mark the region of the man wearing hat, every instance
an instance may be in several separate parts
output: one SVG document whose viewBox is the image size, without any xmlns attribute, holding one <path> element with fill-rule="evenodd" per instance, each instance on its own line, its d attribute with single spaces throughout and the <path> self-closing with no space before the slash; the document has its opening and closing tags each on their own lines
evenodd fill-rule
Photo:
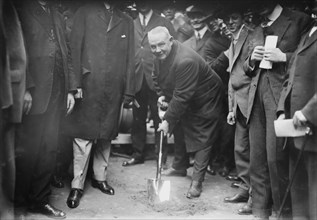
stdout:
<svg viewBox="0 0 317 220">
<path fill-rule="evenodd" d="M 144 163 L 145 157 L 144 152 L 146 145 L 146 122 L 148 113 L 148 109 L 150 109 L 151 115 L 156 130 L 160 121 L 158 114 L 157 101 L 158 98 L 154 88 L 153 81 L 151 76 L 154 68 L 154 56 L 151 52 L 147 36 L 149 31 L 153 28 L 159 26 L 163 26 L 167 28 L 174 37 L 175 35 L 175 31 L 170 21 L 164 18 L 153 11 L 151 5 L 154 2 L 150 0 L 139 0 L 135 2 L 138 11 L 138 15 L 134 22 L 135 56 L 135 97 L 141 107 L 133 107 L 133 121 L 131 134 L 132 142 L 132 146 L 134 151 L 131 159 L 123 162 L 122 166 L 129 166 Z M 159 146 L 159 135 L 155 130 L 155 145 Z"/>
<path fill-rule="evenodd" d="M 206 23 L 202 21 L 205 16 L 206 16 L 206 12 L 201 8 L 199 6 L 193 5 L 189 7 L 188 7 L 186 11 L 188 18 L 189 16 L 190 23 L 194 29 L 194 35 L 183 43 L 184 45 L 193 49 L 194 50 L 201 56 L 205 59 L 205 53 L 204 53 L 206 41 L 211 37 L 211 33 Z"/>
</svg>

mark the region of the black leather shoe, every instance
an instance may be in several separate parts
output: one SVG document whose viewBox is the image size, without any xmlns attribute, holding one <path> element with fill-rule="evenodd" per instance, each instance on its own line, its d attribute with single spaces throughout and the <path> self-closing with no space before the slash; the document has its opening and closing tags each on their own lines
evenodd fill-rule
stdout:
<svg viewBox="0 0 317 220">
<path fill-rule="evenodd" d="M 133 158 L 127 161 L 124 161 L 122 164 L 122 166 L 129 166 L 139 164 L 143 164 L 144 162 L 145 161 L 141 160 L 138 159 Z"/>
<path fill-rule="evenodd" d="M 44 204 L 46 205 L 42 205 L 30 208 L 29 210 L 30 212 L 42 214 L 50 218 L 61 219 L 62 219 L 66 218 L 66 214 L 62 211 L 56 208 L 49 204 Z"/>
<path fill-rule="evenodd" d="M 216 175 L 216 171 L 212 166 L 208 165 L 207 168 L 207 173 L 211 175 Z"/>
<path fill-rule="evenodd" d="M 246 202 L 248 201 L 248 197 L 249 197 L 248 193 L 238 193 L 233 196 L 231 197 L 226 197 L 224 200 L 224 202 L 229 203 L 239 203 Z"/>
<path fill-rule="evenodd" d="M 241 215 L 251 215 L 252 213 L 252 201 L 251 197 L 250 197 L 247 203 L 248 204 L 243 205 L 239 210 L 238 208 L 238 214 Z"/>
<path fill-rule="evenodd" d="M 63 184 L 62 178 L 55 175 L 54 174 L 51 180 L 51 185 L 57 188 L 63 188 L 64 186 L 64 182 Z"/>
<path fill-rule="evenodd" d="M 198 181 L 192 181 L 190 188 L 187 193 L 186 197 L 190 199 L 199 197 L 202 191 L 202 183 Z"/>
<path fill-rule="evenodd" d="M 115 193 L 114 189 L 106 182 L 108 181 L 97 181 L 92 179 L 91 183 L 92 187 L 97 188 L 102 192 L 109 195 L 114 195 Z"/>
<path fill-rule="evenodd" d="M 71 189 L 71 190 L 68 197 L 67 202 L 68 207 L 70 208 L 74 208 L 78 207 L 78 206 L 80 202 L 81 196 L 82 198 L 83 191 L 80 189 Z"/>
<path fill-rule="evenodd" d="M 241 181 L 241 180 L 238 176 L 234 175 L 227 175 L 226 178 L 227 180 L 232 181 Z"/>
<path fill-rule="evenodd" d="M 219 175 L 223 177 L 227 177 L 230 171 L 230 169 L 228 167 L 224 166 L 223 168 L 218 171 Z"/>
<path fill-rule="evenodd" d="M 183 177 L 187 176 L 187 170 L 175 170 L 175 169 L 171 167 L 168 169 L 163 171 L 162 174 L 162 175 L 169 176 L 181 176 Z"/>
</svg>

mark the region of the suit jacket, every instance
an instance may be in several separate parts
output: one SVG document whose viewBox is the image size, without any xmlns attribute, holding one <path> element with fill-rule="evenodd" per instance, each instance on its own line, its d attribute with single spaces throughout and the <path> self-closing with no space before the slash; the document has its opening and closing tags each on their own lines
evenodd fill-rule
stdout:
<svg viewBox="0 0 317 220">
<path fill-rule="evenodd" d="M 164 117 L 168 122 L 172 131 L 176 123 L 180 120 L 184 130 L 191 130 L 190 134 L 186 136 L 186 147 L 189 152 L 196 151 L 208 146 L 213 141 L 216 136 L 212 137 L 206 137 L 205 133 L 216 133 L 216 123 L 210 126 L 210 122 L 218 120 L 222 107 L 221 102 L 223 95 L 223 86 L 219 77 L 198 54 L 191 49 L 183 45 L 179 41 L 174 41 L 171 52 L 165 61 L 162 62 L 157 60 L 155 64 L 155 70 L 153 77 L 159 95 L 165 95 L 169 101 L 169 105 Z"/>
<path fill-rule="evenodd" d="M 114 139 L 118 133 L 118 123 L 121 103 L 124 95 L 134 96 L 135 92 L 134 69 L 134 33 L 133 20 L 116 8 L 111 11 L 107 11 L 103 2 L 97 2 L 95 3 L 89 3 L 78 9 L 74 17 L 70 42 L 71 46 L 74 71 L 76 75 L 80 76 L 80 80 L 83 91 L 83 99 L 75 105 L 74 111 L 69 117 L 71 122 L 70 135 L 88 139 L 96 139 L 100 138 L 108 140 Z"/>
<path fill-rule="evenodd" d="M 24 42 L 22 32 L 21 25 L 16 11 L 10 1 L 6 1 L 4 4 L 3 17 L 4 25 L 6 36 L 6 56 L 5 75 L 9 76 L 7 81 L 8 85 L 6 87 L 10 90 L 5 94 L 9 95 L 4 103 L 7 107 L 11 106 L 10 111 L 10 117 L 9 121 L 15 123 L 21 122 L 22 118 L 24 98 L 25 91 L 26 75 L 26 54 Z"/>
<path fill-rule="evenodd" d="M 290 66 L 288 70 L 289 78 L 285 81 L 279 102 L 277 113 L 285 112 L 287 117 L 291 119 L 296 111 L 300 110 L 311 124 L 313 127 L 313 135 L 308 140 L 305 150 L 310 151 L 317 152 L 317 137 L 316 133 L 317 123 L 317 56 L 317 32 L 315 31 L 311 37 L 307 37 L 310 31 L 302 37 L 301 41 L 290 63 Z M 299 137 L 294 139 L 295 147 L 300 149 L 303 143 L 304 137 Z"/>
<path fill-rule="evenodd" d="M 270 88 L 274 96 L 274 100 L 278 105 L 279 98 L 283 83 L 287 74 L 286 71 L 288 63 L 293 53 L 296 49 L 303 33 L 305 32 L 311 21 L 311 19 L 304 13 L 295 11 L 291 11 L 287 8 L 283 8 L 281 15 L 277 18 L 269 28 L 270 30 L 268 34 L 278 36 L 277 48 L 279 48 L 282 52 L 286 53 L 287 59 L 287 63 L 274 63 L 272 69 L 268 70 L 261 69 L 257 66 L 253 70 L 249 65 L 249 59 L 246 60 L 244 67 L 246 74 L 253 78 L 252 79 L 249 95 L 249 103 L 248 110 L 247 119 L 248 121 L 252 111 L 255 96 L 258 85 L 260 74 L 266 74 L 270 84 Z M 264 45 L 264 35 L 263 28 L 259 26 L 255 30 L 256 35 L 258 39 L 256 39 L 257 43 L 258 45 Z M 263 43 L 259 44 L 258 43 L 263 41 Z"/>
<path fill-rule="evenodd" d="M 197 42 L 197 40 L 195 34 L 183 43 L 184 45 L 193 49 L 194 50 L 202 57 L 206 60 L 206 55 L 205 51 L 206 47 L 206 43 L 209 38 L 211 38 L 212 34 L 209 30 L 207 30 L 204 35 L 202 39 Z"/>
<path fill-rule="evenodd" d="M 167 28 L 172 36 L 176 38 L 176 34 L 173 26 L 171 22 L 165 18 L 153 12 L 153 13 L 147 25 L 143 31 L 143 28 L 139 16 L 134 20 L 135 44 L 135 70 L 136 92 L 140 91 L 143 81 L 144 76 L 150 89 L 155 90 L 153 83 L 152 76 L 151 77 L 154 67 L 154 60 L 155 58 L 151 51 L 150 46 L 148 40 L 147 33 L 152 29 L 158 26 L 163 26 Z"/>
<path fill-rule="evenodd" d="M 235 114 L 238 105 L 243 115 L 246 116 L 247 115 L 249 87 L 251 79 L 247 76 L 245 74 L 243 67 L 243 65 L 250 52 L 252 51 L 254 44 L 252 43 L 255 36 L 251 34 L 254 31 L 246 26 L 243 26 L 236 44 L 231 43 L 229 49 L 225 52 L 220 55 L 217 59 L 210 61 L 210 66 L 217 72 L 222 72 L 224 75 L 226 70 L 230 73 L 230 79 L 228 83 L 228 104 L 229 112 L 234 112 Z"/>
<path fill-rule="evenodd" d="M 24 4 L 20 12 L 22 26 L 25 42 L 28 61 L 27 72 L 27 78 L 26 85 L 27 89 L 31 90 L 32 98 L 32 106 L 30 114 L 41 114 L 45 112 L 49 103 L 52 94 L 54 63 L 55 65 L 55 44 L 51 37 L 52 30 L 47 23 L 49 17 L 41 7 L 37 1 L 29 1 Z M 76 90 L 78 83 L 75 76 L 73 74 L 69 65 L 70 55 L 66 42 L 66 30 L 63 17 L 55 8 L 50 8 L 50 14 L 53 20 L 54 25 L 53 26 L 55 34 L 55 38 L 61 50 L 63 61 L 63 67 L 65 80 L 64 108 L 66 108 L 66 95 L 69 90 Z"/>
</svg>

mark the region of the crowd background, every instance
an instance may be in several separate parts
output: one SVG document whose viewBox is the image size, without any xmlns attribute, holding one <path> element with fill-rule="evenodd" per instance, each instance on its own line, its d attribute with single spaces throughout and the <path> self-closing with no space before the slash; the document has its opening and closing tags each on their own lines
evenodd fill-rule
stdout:
<svg viewBox="0 0 317 220">
<path fill-rule="evenodd" d="M 241 214 L 252 214 L 251 196 L 252 192 L 249 174 L 241 174 L 241 166 L 249 166 L 249 160 L 246 165 L 239 163 L 239 156 L 236 151 L 235 127 L 227 123 L 227 116 L 232 106 L 228 105 L 228 97 L 230 100 L 230 88 L 228 88 L 230 59 L 226 61 L 222 60 L 226 51 L 233 47 L 235 36 L 228 26 L 228 20 L 233 12 L 242 13 L 243 24 L 250 29 L 252 33 L 263 23 L 263 19 L 259 13 L 259 2 L 250 0 L 176 0 L 152 1 L 145 1 L 155 13 L 163 18 L 160 25 L 166 25 L 173 38 L 196 51 L 215 71 L 220 77 L 224 87 L 221 112 L 215 141 L 209 155 L 210 159 L 206 170 L 209 175 L 214 175 L 218 174 L 232 181 L 232 185 L 239 188 L 241 192 L 234 196 L 225 198 L 224 202 L 247 202 L 245 207 L 241 210 Z M 20 22 L 24 25 L 26 18 L 21 11 L 25 10 L 25 3 L 18 1 L 0 0 L 1 12 L 0 16 L 1 26 L 0 41 L 1 61 L 1 104 L 2 108 L 0 126 L 1 137 L 0 160 L 0 219 L 8 219 L 12 218 L 13 209 L 18 203 L 15 193 L 21 189 L 26 188 L 24 180 L 28 179 L 33 170 L 21 174 L 21 170 L 15 160 L 23 150 L 23 140 L 29 140 L 34 133 L 30 132 L 30 127 L 21 126 L 22 118 L 22 108 L 28 108 L 20 102 L 24 98 L 25 84 L 29 80 L 26 76 L 28 60 L 28 41 L 23 41 L 23 35 L 21 31 Z M 129 94 L 139 100 L 144 99 L 141 104 L 144 108 L 143 113 L 133 105 L 129 105 L 132 100 L 128 93 L 120 94 L 120 102 L 124 97 L 126 105 L 134 110 L 134 123 L 130 131 L 134 138 L 132 146 L 123 153 L 127 154 L 133 159 L 125 161 L 122 165 L 127 166 L 143 163 L 146 158 L 145 152 L 147 148 L 157 153 L 159 137 L 157 131 L 155 145 L 150 146 L 145 143 L 140 132 L 145 124 L 152 120 L 156 132 L 160 120 L 156 107 L 156 101 L 158 97 L 149 83 L 145 86 L 147 76 L 143 76 L 136 82 L 130 80 L 141 88 Z M 72 164 L 73 156 L 72 137 L 68 121 L 62 119 L 60 125 L 57 123 L 58 130 L 48 130 L 46 135 L 55 143 L 50 135 L 55 132 L 58 137 L 58 143 L 54 152 L 55 157 L 51 157 L 55 170 L 51 173 L 47 173 L 50 184 L 55 187 L 64 187 L 63 179 L 69 175 L 69 169 L 76 173 L 76 165 Z M 73 51 L 76 45 L 72 43 L 72 33 L 75 15 L 79 8 L 93 1 L 85 0 L 50 0 L 53 9 L 62 15 L 60 22 L 65 22 L 65 33 L 59 33 L 64 36 L 60 55 L 65 67 L 70 54 L 64 53 L 69 44 Z M 178 151 L 176 146 L 170 149 L 164 139 L 163 167 L 166 171 L 165 175 L 187 176 L 186 168 L 194 165 L 195 157 L 193 152 L 186 153 Z M 79 85 L 71 71 L 60 78 L 56 78 L 58 82 L 70 81 L 70 87 L 64 88 L 53 85 L 57 92 L 56 99 L 45 104 L 51 108 L 57 103 L 61 102 L 58 97 L 65 93 L 64 99 L 70 100 L 67 93 L 77 95 Z M 291 11 L 302 12 L 312 19 L 316 19 L 313 9 L 316 3 L 312 0 L 281 0 L 277 2 Z M 139 17 L 140 6 L 143 1 L 121 0 L 119 1 L 108 1 L 130 18 L 136 21 Z M 71 191 L 69 198 L 76 198 L 75 203 L 67 203 L 72 208 L 78 207 L 83 191 Z M 94 186 L 107 194 L 114 194 L 114 189 L 105 182 L 104 185 L 100 185 L 102 180 L 96 182 Z M 200 27 L 195 31 L 195 25 L 202 25 L 211 35 L 206 34 L 196 43 L 197 34 Z M 9 67 L 18 70 L 21 76 L 10 81 L 7 76 Z M 169 151 L 175 158 L 172 165 L 168 164 L 166 159 Z M 43 187 L 42 191 L 38 189 L 38 194 L 49 194 L 48 190 Z M 116 53 L 108 55 L 114 59 L 122 55 Z M 21 180 L 17 182 L 25 186 L 16 185 L 16 172 Z M 96 173 L 96 163 L 88 172 Z M 147 55 L 136 59 L 136 70 L 138 65 L 138 60 L 145 59 Z M 144 46 L 141 41 L 139 47 L 134 48 L 136 52 Z M 56 210 L 54 215 L 64 215 L 62 211 Z M 18 99 L 21 106 L 16 106 L 14 99 Z M 102 141 L 99 143 L 91 141 L 92 145 L 98 144 L 103 145 Z M 148 97 L 141 96 L 145 89 Z M 50 118 L 48 123 L 55 122 L 55 118 Z M 68 112 L 71 107 L 67 106 L 63 111 Z M 54 117 L 63 117 L 58 113 L 54 113 Z M 116 132 L 110 136 L 112 140 L 117 133 Z M 85 178 L 79 182 L 84 185 Z M 28 155 L 32 157 L 33 152 L 30 151 Z M 135 21 L 133 29 L 137 28 Z M 127 49 L 127 54 L 133 51 Z M 37 129 L 42 129 L 37 123 Z M 74 172 L 74 182 L 77 176 Z M 153 98 L 149 95 L 153 91 Z M 175 145 L 181 145 L 178 141 Z M 247 58 L 247 53 L 243 60 Z M 116 65 L 114 61 L 111 65 Z M 178 160 L 182 160 L 182 165 Z M 287 177 L 289 173 L 284 173 Z"/>
</svg>

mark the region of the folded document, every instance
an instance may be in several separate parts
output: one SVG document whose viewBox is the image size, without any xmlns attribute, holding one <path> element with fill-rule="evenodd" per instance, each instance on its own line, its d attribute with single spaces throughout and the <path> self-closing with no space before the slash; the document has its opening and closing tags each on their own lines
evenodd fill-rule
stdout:
<svg viewBox="0 0 317 220">
<path fill-rule="evenodd" d="M 307 128 L 305 127 L 299 127 L 295 128 L 293 123 L 293 119 L 288 119 L 284 120 L 275 120 L 274 123 L 275 132 L 277 137 L 296 137 L 305 136 L 305 133 Z"/>
</svg>

